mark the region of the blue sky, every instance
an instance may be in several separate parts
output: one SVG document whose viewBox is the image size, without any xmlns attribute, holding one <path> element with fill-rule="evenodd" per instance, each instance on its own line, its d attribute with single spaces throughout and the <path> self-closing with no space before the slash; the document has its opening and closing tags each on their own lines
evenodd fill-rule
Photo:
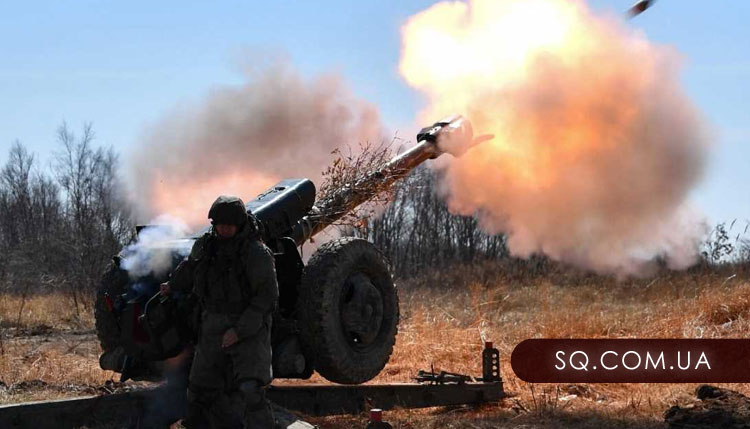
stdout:
<svg viewBox="0 0 750 429">
<path fill-rule="evenodd" d="M 301 2 L 203 1 L 138 2 L 82 1 L 19 2 L 0 0 L 0 163 L 5 163 L 9 146 L 18 138 L 46 163 L 55 145 L 55 129 L 64 120 L 77 130 L 83 122 L 93 122 L 99 144 L 112 145 L 125 156 L 147 127 L 181 104 L 197 101 L 214 87 L 241 83 L 240 66 L 271 53 L 283 55 L 307 77 L 331 71 L 341 73 L 357 95 L 379 106 L 385 125 L 403 135 L 414 132 L 414 118 L 421 105 L 419 95 L 405 85 L 397 73 L 400 44 L 399 28 L 409 16 L 429 6 L 433 1 L 388 2 L 340 1 Z M 713 128 L 715 145 L 707 176 L 693 196 L 694 204 L 713 221 L 750 218 L 750 31 L 750 1 L 713 2 L 686 0 L 660 0 L 648 11 L 630 22 L 655 41 L 674 46 L 685 58 L 683 78 L 686 88 Z M 589 1 L 596 10 L 625 11 L 632 1 Z"/>
</svg>

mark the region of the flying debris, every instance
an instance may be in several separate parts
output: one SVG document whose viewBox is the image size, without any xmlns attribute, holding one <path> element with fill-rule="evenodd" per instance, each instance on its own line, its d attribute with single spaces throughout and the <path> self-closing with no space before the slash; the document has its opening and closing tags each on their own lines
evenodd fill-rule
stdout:
<svg viewBox="0 0 750 429">
<path fill-rule="evenodd" d="M 641 0 L 636 3 L 628 9 L 627 13 L 630 18 L 632 18 L 642 13 L 647 9 L 652 6 L 655 2 L 655 0 Z"/>
</svg>

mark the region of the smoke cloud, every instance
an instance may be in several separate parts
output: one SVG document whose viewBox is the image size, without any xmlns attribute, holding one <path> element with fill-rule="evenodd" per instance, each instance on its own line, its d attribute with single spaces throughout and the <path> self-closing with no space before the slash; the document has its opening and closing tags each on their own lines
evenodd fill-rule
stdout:
<svg viewBox="0 0 750 429">
<path fill-rule="evenodd" d="M 423 120 L 459 113 L 469 117 L 477 134 L 492 133 L 496 138 L 474 148 L 458 159 L 438 160 L 442 173 L 441 188 L 453 212 L 479 217 L 482 228 L 491 233 L 507 233 L 512 254 L 524 257 L 541 252 L 555 259 L 604 272 L 641 273 L 655 257 L 662 257 L 674 268 L 685 267 L 694 261 L 701 231 L 697 217 L 687 207 L 686 198 L 703 173 L 708 139 L 699 114 L 680 86 L 680 58 L 672 49 L 649 42 L 643 35 L 624 26 L 619 17 L 595 15 L 583 2 L 559 0 L 475 0 L 439 3 L 410 19 L 404 27 L 400 70 L 407 83 L 427 95 L 428 105 L 422 113 Z"/>
<path fill-rule="evenodd" d="M 193 243 L 191 240 L 181 240 L 188 232 L 187 226 L 179 220 L 169 216 L 163 215 L 155 219 L 146 227 L 139 232 L 137 240 L 123 249 L 122 254 L 123 258 L 120 266 L 127 271 L 132 280 L 151 275 L 161 279 L 173 268 L 173 257 L 184 258 L 189 254 Z M 177 256 L 172 252 L 177 249 Z"/>
<path fill-rule="evenodd" d="M 220 194 L 237 195 L 248 201 L 283 178 L 307 177 L 319 184 L 320 172 L 333 161 L 332 150 L 368 140 L 381 139 L 383 134 L 376 107 L 355 97 L 335 74 L 322 76 L 312 80 L 303 80 L 289 65 L 277 63 L 264 69 L 247 71 L 244 85 L 216 89 L 195 105 L 181 109 L 165 117 L 151 128 L 138 151 L 132 156 L 131 169 L 134 195 L 143 218 L 166 213 L 181 219 L 192 227 L 208 223 L 206 216 L 211 203 Z"/>
</svg>

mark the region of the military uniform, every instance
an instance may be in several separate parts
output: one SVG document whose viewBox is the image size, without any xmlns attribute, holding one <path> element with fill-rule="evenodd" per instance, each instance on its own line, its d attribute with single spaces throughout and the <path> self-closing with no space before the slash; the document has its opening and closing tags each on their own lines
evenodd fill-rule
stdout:
<svg viewBox="0 0 750 429">
<path fill-rule="evenodd" d="M 195 242 L 188 258 L 178 266 L 169 281 L 170 290 L 191 291 L 197 296 L 201 307 L 200 333 L 189 378 L 187 427 L 209 427 L 218 428 L 241 427 L 252 428 L 273 428 L 273 420 L 269 405 L 265 397 L 265 387 L 272 380 L 271 363 L 271 315 L 278 298 L 278 289 L 272 253 L 259 239 L 258 227 L 253 218 L 248 218 L 242 201 L 235 197 L 219 197 L 208 214 L 214 225 L 221 223 L 238 225 L 238 232 L 231 238 L 221 238 L 213 228 Z M 228 347 L 222 347 L 222 340 L 228 329 L 234 329 L 239 341 Z"/>
</svg>

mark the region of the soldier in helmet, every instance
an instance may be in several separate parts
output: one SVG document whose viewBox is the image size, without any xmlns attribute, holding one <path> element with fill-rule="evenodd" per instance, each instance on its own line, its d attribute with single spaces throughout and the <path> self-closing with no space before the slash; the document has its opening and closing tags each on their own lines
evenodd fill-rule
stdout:
<svg viewBox="0 0 750 429">
<path fill-rule="evenodd" d="M 200 333 L 189 378 L 188 397 L 188 415 L 183 424 L 189 428 L 213 427 L 273 428 L 274 422 L 270 407 L 265 397 L 265 387 L 271 382 L 271 315 L 279 296 L 273 256 L 261 240 L 257 220 L 247 213 L 243 201 L 237 197 L 221 196 L 211 206 L 208 216 L 213 226 L 194 243 L 189 257 L 178 266 L 167 283 L 161 285 L 161 294 L 168 294 L 174 291 L 192 291 L 197 297 L 201 307 Z"/>
</svg>

